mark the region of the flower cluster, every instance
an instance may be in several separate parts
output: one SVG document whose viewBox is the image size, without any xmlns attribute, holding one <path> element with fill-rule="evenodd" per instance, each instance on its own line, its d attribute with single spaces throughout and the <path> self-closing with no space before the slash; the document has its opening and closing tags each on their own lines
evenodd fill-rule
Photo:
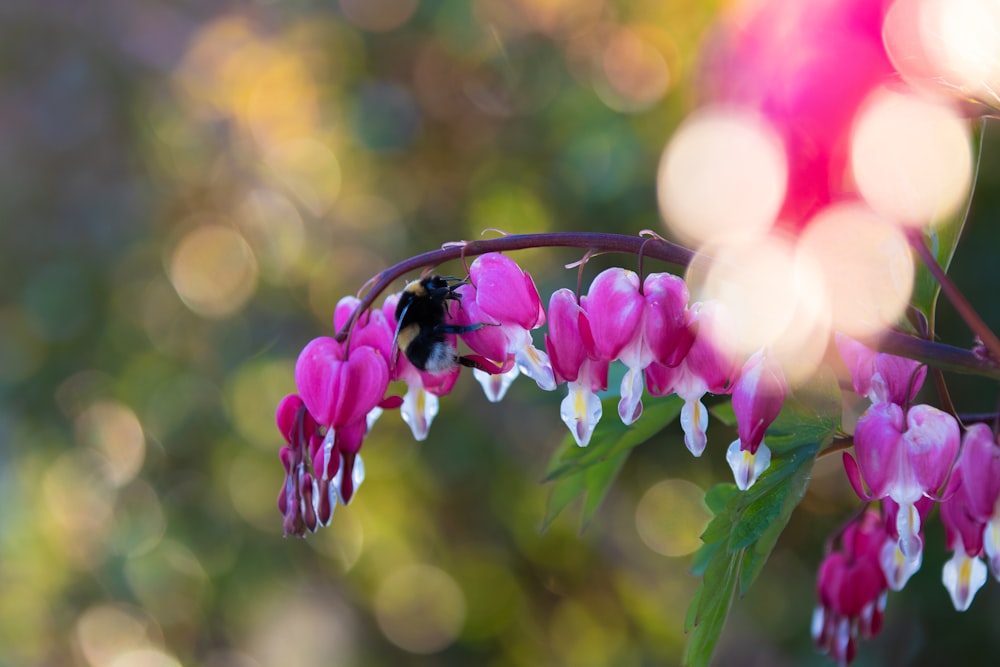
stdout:
<svg viewBox="0 0 1000 667">
<path fill-rule="evenodd" d="M 1000 10 L 994 1 L 894 0 L 888 2 L 765 0 L 737 5 L 710 42 L 701 79 L 705 106 L 682 124 L 665 151 L 660 172 L 660 201 L 664 216 L 675 231 L 728 266 L 741 266 L 763 255 L 791 258 L 768 284 L 745 278 L 746 290 L 733 290 L 730 281 L 716 280 L 735 301 L 759 300 L 751 310 L 755 317 L 766 300 L 799 304 L 768 318 L 777 324 L 772 338 L 790 340 L 786 354 L 771 346 L 786 370 L 833 337 L 850 374 L 854 392 L 870 403 L 853 430 L 854 455 L 843 454 L 850 483 L 862 501 L 881 503 L 862 513 L 838 537 L 840 547 L 828 556 L 819 572 L 819 606 L 814 623 L 815 642 L 843 665 L 854 659 L 855 639 L 877 633 L 888 590 L 900 590 L 922 564 L 923 522 L 937 504 L 952 555 L 942 578 L 957 610 L 966 610 L 991 569 L 999 578 L 1000 446 L 991 428 L 979 423 L 963 429 L 954 415 L 915 401 L 928 371 L 916 361 L 873 351 L 847 335 L 873 340 L 900 321 L 910 301 L 914 272 L 909 244 L 934 273 L 937 259 L 914 230 L 945 223 L 966 203 L 973 171 L 968 116 L 996 113 L 999 42 L 993 29 Z M 698 174 L 722 197 L 707 204 Z M 822 335 L 795 336 L 803 328 Z M 778 239 L 782 252 L 769 250 Z"/>
<path fill-rule="evenodd" d="M 603 412 L 598 392 L 607 391 L 609 365 L 619 360 L 626 368 L 620 389 L 619 416 L 626 425 L 640 418 L 644 390 L 657 397 L 676 393 L 685 400 L 681 420 L 687 446 L 696 457 L 706 449 L 708 413 L 702 399 L 706 393 L 732 394 L 739 436 L 726 453 L 740 489 L 748 489 L 768 466 L 771 457 L 763 435 L 780 410 L 786 391 L 782 370 L 761 350 L 743 363 L 720 349 L 713 336 L 717 308 L 712 304 L 691 304 L 684 280 L 670 273 L 652 273 L 641 280 L 637 273 L 621 268 L 610 268 L 597 275 L 583 296 L 563 288 L 550 297 L 547 313 L 532 278 L 507 256 L 492 252 L 479 256 L 471 265 L 467 282 L 448 290 L 445 322 L 417 323 L 441 334 L 445 352 L 457 360 L 476 359 L 469 363 L 490 401 L 500 401 L 517 374 L 527 375 L 544 391 L 566 383 L 568 390 L 559 412 L 579 447 L 586 447 Z M 286 534 L 301 535 L 328 524 L 337 503 L 349 503 L 365 475 L 359 451 L 364 437 L 384 409 L 398 407 L 417 441 L 425 439 L 438 409 L 438 399 L 452 391 L 462 364 L 449 364 L 447 370 L 435 373 L 419 370 L 395 344 L 400 326 L 396 319 L 402 292 L 388 296 L 381 309 L 360 314 L 351 326 L 349 337 L 342 343 L 331 337 L 319 337 L 306 345 L 296 363 L 295 376 L 298 393 L 284 398 L 277 410 L 277 422 L 286 442 L 280 453 L 287 477 L 278 500 Z M 335 309 L 334 326 L 339 329 L 350 322 L 361 302 L 346 296 Z M 548 322 L 543 351 L 534 346 L 530 332 Z M 404 382 L 407 390 L 402 397 L 386 395 L 392 381 Z M 476 354 L 457 357 L 457 336 Z"/>
<path fill-rule="evenodd" d="M 818 648 L 825 653 L 829 653 L 839 664 L 846 665 L 855 658 L 857 637 L 868 639 L 874 637 L 880 630 L 888 592 L 887 580 L 880 565 L 880 558 L 883 548 L 890 539 L 886 532 L 884 519 L 876 512 L 867 510 L 844 528 L 839 537 L 839 550 L 831 550 L 820 566 L 817 587 L 818 604 L 814 611 L 812 626 L 812 637 Z"/>
<path fill-rule="evenodd" d="M 989 427 L 981 423 L 968 426 L 963 437 L 955 417 L 926 404 L 912 404 L 926 376 L 926 368 L 915 361 L 873 351 L 846 336 L 837 336 L 837 345 L 850 373 L 855 394 L 871 402 L 854 429 L 854 457 L 846 453 L 843 458 L 847 476 L 859 498 L 868 502 L 881 500 L 881 513 L 868 509 L 840 533 L 841 551 L 829 554 L 820 569 L 818 579 L 819 604 L 814 617 L 813 636 L 818 646 L 846 666 L 854 657 L 856 637 L 869 638 L 878 632 L 888 590 L 899 591 L 921 567 L 924 542 L 922 527 L 934 505 L 939 503 L 949 549 L 954 553 L 943 569 L 942 579 L 957 611 L 967 610 L 976 592 L 985 584 L 988 569 L 1000 580 L 1000 532 L 1000 445 Z"/>
</svg>

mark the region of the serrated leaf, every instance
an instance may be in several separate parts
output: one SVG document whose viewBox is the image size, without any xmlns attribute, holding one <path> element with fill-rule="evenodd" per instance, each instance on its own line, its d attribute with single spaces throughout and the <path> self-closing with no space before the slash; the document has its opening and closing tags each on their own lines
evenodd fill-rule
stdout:
<svg viewBox="0 0 1000 667">
<path fill-rule="evenodd" d="M 728 547 L 730 551 L 742 550 L 756 542 L 765 531 L 780 517 L 788 489 L 787 485 L 778 484 L 771 493 L 760 496 L 744 509 L 738 523 L 734 525 L 730 535 Z"/>
<path fill-rule="evenodd" d="M 719 514 L 739 491 L 738 487 L 733 483 L 721 483 L 714 486 L 706 492 L 704 500 L 707 507 L 713 514 Z"/>
<path fill-rule="evenodd" d="M 679 414 L 684 401 L 674 395 L 661 400 L 655 400 L 644 406 L 644 411 L 639 420 L 630 426 L 626 426 L 618 419 L 605 418 L 597 427 L 589 445 L 582 448 L 577 446 L 572 436 L 567 436 L 551 458 L 543 481 L 552 481 L 579 469 L 595 465 L 610 457 L 631 449 L 645 442 L 675 420 Z M 604 415 L 617 415 L 617 398 L 605 398 L 602 403 Z"/>
<path fill-rule="evenodd" d="M 834 437 L 839 416 L 832 400 L 809 404 L 809 409 L 789 400 L 767 433 L 766 440 L 772 451 L 772 465 L 748 491 L 734 493 L 724 485 L 716 486 L 706 494 L 706 502 L 715 514 L 702 536 L 705 543 L 695 556 L 694 571 L 703 573 L 703 580 L 688 612 L 686 624 L 691 633 L 684 655 L 684 664 L 694 667 L 708 666 L 735 595 L 743 595 L 762 570 L 792 512 L 804 496 L 816 454 Z M 823 407 L 820 413 L 813 409 L 817 404 Z"/>
</svg>

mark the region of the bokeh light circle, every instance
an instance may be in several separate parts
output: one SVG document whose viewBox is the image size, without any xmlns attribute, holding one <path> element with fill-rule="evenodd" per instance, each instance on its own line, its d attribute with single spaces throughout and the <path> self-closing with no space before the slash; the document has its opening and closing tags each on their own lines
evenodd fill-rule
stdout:
<svg viewBox="0 0 1000 667">
<path fill-rule="evenodd" d="M 139 611 L 122 605 L 101 604 L 86 609 L 77 619 L 75 629 L 75 638 L 80 651 L 91 667 L 109 667 L 119 656 L 154 645 L 161 639 L 160 629 L 150 620 L 141 616 Z"/>
<path fill-rule="evenodd" d="M 671 230 L 687 243 L 696 245 L 738 238 L 758 236 L 772 226 L 782 205 L 787 187 L 788 165 L 782 141 L 767 122 L 752 112 L 736 109 L 708 108 L 690 115 L 673 135 L 661 158 L 658 174 L 658 197 L 661 212 Z"/>
<path fill-rule="evenodd" d="M 886 15 L 883 32 L 887 52 L 898 70 L 909 81 L 923 88 L 932 87 L 938 92 L 949 90 L 963 98 L 977 98 L 995 107 L 1000 106 L 998 95 L 1000 87 L 1000 3 L 995 0 L 896 0 Z"/>
<path fill-rule="evenodd" d="M 812 219 L 799 240 L 796 262 L 813 267 L 821 274 L 825 288 L 825 306 L 833 316 L 833 328 L 854 337 L 867 337 L 877 334 L 896 322 L 905 309 L 912 291 L 915 269 L 912 253 L 901 229 L 885 220 L 861 203 L 844 203 L 827 207 Z"/>
<path fill-rule="evenodd" d="M 859 190 L 872 208 L 891 219 L 907 225 L 922 226 L 935 221 L 940 222 L 953 213 L 966 198 L 972 179 L 972 157 L 967 125 L 951 108 L 919 97 L 881 89 L 873 94 L 862 109 L 852 136 L 850 152 L 851 166 Z"/>
<path fill-rule="evenodd" d="M 708 246 L 685 274 L 694 299 L 711 303 L 711 318 L 701 325 L 701 331 L 712 338 L 717 348 L 735 359 L 744 359 L 761 348 L 767 348 L 771 356 L 781 363 L 789 381 L 794 382 L 810 377 L 821 361 L 829 332 L 830 318 L 818 296 L 822 297 L 822 281 L 813 267 L 795 263 L 795 246 L 791 239 L 770 234 L 738 242 Z"/>
<path fill-rule="evenodd" d="M 386 32 L 397 28 L 404 24 L 414 13 L 418 6 L 418 0 L 339 0 L 340 7 L 347 19 L 356 26 L 370 32 Z"/>
<path fill-rule="evenodd" d="M 384 635 L 392 642 L 401 648 L 412 653 L 423 654 L 434 653 L 448 647 L 457 637 L 465 620 L 466 608 L 465 599 L 461 589 L 452 577 L 441 569 L 426 564 L 411 564 L 398 569 L 385 578 L 376 595 L 374 604 L 376 620 Z"/>
<path fill-rule="evenodd" d="M 132 480 L 139 472 L 145 457 L 145 438 L 142 427 L 133 411 L 122 404 L 112 401 L 100 401 L 88 407 L 76 420 L 77 440 L 82 444 L 94 447 L 103 457 L 105 463 L 104 470 L 107 481 L 116 486 L 120 486 Z"/>
<path fill-rule="evenodd" d="M 178 295 L 187 307 L 199 315 L 209 318 L 224 318 L 238 312 L 255 291 L 257 282 L 258 270 L 256 259 L 247 241 L 234 229 L 218 224 L 210 224 L 196 227 L 185 235 L 174 249 L 169 259 L 168 275 Z"/>
<path fill-rule="evenodd" d="M 636 528 L 641 539 L 646 546 L 655 552 L 665 556 L 685 556 L 697 550 L 701 544 L 700 536 L 712 515 L 704 504 L 704 491 L 694 483 L 684 479 L 667 479 L 656 483 L 643 494 L 636 508 L 635 517 Z"/>
<path fill-rule="evenodd" d="M 595 85 L 596 92 L 609 107 L 624 112 L 635 112 L 648 108 L 659 101 L 667 92 L 672 82 L 670 67 L 666 58 L 654 42 L 647 38 L 643 26 L 615 28 L 608 36 L 599 57 L 603 85 Z"/>
</svg>

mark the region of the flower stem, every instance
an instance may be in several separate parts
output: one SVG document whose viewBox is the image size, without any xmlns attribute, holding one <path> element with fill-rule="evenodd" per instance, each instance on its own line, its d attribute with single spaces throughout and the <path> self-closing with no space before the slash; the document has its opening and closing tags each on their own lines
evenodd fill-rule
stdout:
<svg viewBox="0 0 1000 667">
<path fill-rule="evenodd" d="M 880 335 L 874 346 L 881 351 L 916 360 L 945 371 L 982 376 L 1000 380 L 1000 368 L 989 360 L 984 359 L 967 349 L 926 340 L 896 331 L 887 331 Z"/>
<path fill-rule="evenodd" d="M 917 252 L 935 279 L 941 287 L 942 291 L 953 305 L 960 316 L 983 343 L 992 359 L 1000 361 L 1000 340 L 982 319 L 939 264 L 931 251 L 925 243 L 922 233 L 918 230 L 912 230 L 908 236 L 910 244 Z"/>
<path fill-rule="evenodd" d="M 553 232 L 549 233 L 507 235 L 499 238 L 458 242 L 406 259 L 376 274 L 369 282 L 372 286 L 364 295 L 355 311 L 334 338 L 340 342 L 346 340 L 357 318 L 370 307 L 382 293 L 407 273 L 420 269 L 431 268 L 447 261 L 494 252 L 512 251 L 543 247 L 573 247 L 583 249 L 590 253 L 626 253 L 655 259 L 683 267 L 688 265 L 697 253 L 691 250 L 655 236 L 638 236 L 593 232 Z M 983 376 L 1000 380 L 1000 367 L 966 349 L 929 341 L 899 332 L 887 331 L 872 345 L 883 351 L 923 362 L 946 371 Z"/>
<path fill-rule="evenodd" d="M 382 271 L 372 278 L 373 285 L 362 299 L 356 310 L 335 337 L 340 342 L 344 341 L 358 316 L 372 305 L 377 297 L 402 276 L 417 269 L 434 267 L 446 261 L 493 252 L 511 251 L 542 247 L 574 247 L 599 252 L 638 254 L 681 266 L 687 266 L 695 255 L 694 251 L 662 239 L 618 234 L 593 232 L 553 232 L 547 233 L 508 235 L 494 239 L 476 240 L 447 245 L 439 249 L 414 256 Z"/>
</svg>

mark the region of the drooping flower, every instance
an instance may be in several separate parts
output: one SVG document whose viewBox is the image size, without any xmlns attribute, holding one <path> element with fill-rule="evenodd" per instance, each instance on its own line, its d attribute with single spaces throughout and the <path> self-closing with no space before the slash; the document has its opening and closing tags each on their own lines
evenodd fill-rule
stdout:
<svg viewBox="0 0 1000 667">
<path fill-rule="evenodd" d="M 358 454 L 363 439 L 368 430 L 368 415 L 381 404 L 389 405 L 383 399 L 389 380 L 388 362 L 380 349 L 365 345 L 352 344 L 351 349 L 331 338 L 321 337 L 308 343 L 297 360 L 295 371 L 296 384 L 303 403 L 318 425 L 327 429 L 323 442 L 322 470 L 319 478 L 334 485 L 341 501 L 345 504 L 350 502 L 357 487 L 363 478 L 363 465 Z M 333 463 L 334 450 L 341 459 L 335 471 Z"/>
<path fill-rule="evenodd" d="M 457 325 L 481 324 L 487 325 L 460 336 L 471 349 L 504 368 L 511 367 L 504 373 L 490 374 L 475 368 L 474 374 L 491 401 L 500 401 L 515 376 L 522 373 L 532 378 L 542 390 L 550 391 L 556 387 L 551 367 L 547 354 L 534 346 L 530 331 L 545 324 L 545 314 L 539 294 L 532 278 L 511 259 L 499 253 L 488 253 L 478 257 L 471 265 L 469 283 L 457 289 L 462 301 L 452 305 L 451 313 Z"/>
<path fill-rule="evenodd" d="M 868 500 L 890 497 L 898 504 L 897 527 L 901 552 L 908 559 L 916 559 L 923 548 L 919 536 L 921 517 L 914 504 L 922 497 L 934 498 L 946 479 L 959 451 L 959 426 L 952 416 L 928 405 L 916 405 L 905 411 L 895 403 L 876 403 L 859 419 L 854 437 L 856 459 L 844 453 L 844 463 L 849 480 L 860 498 Z M 862 478 L 869 488 L 868 493 L 863 489 Z"/>
<path fill-rule="evenodd" d="M 990 428 L 984 424 L 973 424 L 967 429 L 959 458 L 951 477 L 941 508 L 941 519 L 945 527 L 947 547 L 953 551 L 953 557 L 945 564 L 942 579 L 957 611 L 964 611 L 968 609 L 977 591 L 984 585 L 987 578 L 987 566 L 981 559 L 985 555 L 992 570 L 997 560 L 995 529 L 998 497 L 1000 493 L 1000 449 Z"/>
<path fill-rule="evenodd" d="M 963 488 L 962 468 L 956 467 L 948 486 L 946 498 L 941 504 L 941 518 L 946 534 L 946 546 L 953 552 L 953 556 L 943 567 L 942 580 L 957 611 L 964 611 L 968 609 L 976 593 L 985 584 L 987 577 L 987 567 L 979 557 L 983 551 L 983 536 L 985 529 L 985 523 L 976 519 L 970 512 L 967 496 Z"/>
<path fill-rule="evenodd" d="M 311 439 L 317 431 L 316 423 L 306 409 L 299 396 L 293 394 L 283 398 L 276 409 L 276 420 L 278 428 L 286 443 L 279 451 L 279 457 L 285 470 L 285 479 L 277 500 L 278 508 L 283 517 L 284 535 L 304 536 L 307 530 L 314 531 L 317 526 L 316 510 L 313 503 L 315 486 L 314 481 L 305 461 Z"/>
<path fill-rule="evenodd" d="M 619 403 L 619 416 L 627 426 L 638 419 L 642 411 L 641 399 L 644 388 L 644 370 L 656 360 L 668 366 L 676 366 L 691 347 L 693 337 L 687 325 L 687 313 L 688 291 L 683 279 L 668 273 L 655 273 L 647 276 L 643 283 L 641 293 L 641 315 L 632 339 L 621 350 L 618 357 L 628 368 L 621 382 L 621 399 Z"/>
<path fill-rule="evenodd" d="M 841 550 L 830 553 L 820 566 L 817 581 L 818 605 L 814 611 L 812 623 L 812 636 L 816 646 L 843 666 L 852 662 L 855 656 L 857 638 L 870 639 L 880 631 L 887 598 L 887 583 L 879 564 L 879 553 L 887 537 L 880 517 L 875 511 L 867 510 L 844 530 L 840 540 Z"/>
<path fill-rule="evenodd" d="M 701 456 L 707 443 L 708 410 L 701 400 L 706 393 L 729 393 L 738 370 L 735 360 L 715 344 L 713 332 L 716 318 L 716 306 L 711 303 L 694 304 L 691 310 L 688 324 L 693 340 L 686 353 L 676 366 L 671 367 L 657 360 L 645 369 L 646 386 L 651 395 L 660 396 L 676 393 L 685 402 L 681 412 L 680 419 L 686 445 L 693 455 Z"/>
<path fill-rule="evenodd" d="M 917 361 L 884 353 L 875 352 L 863 344 L 838 332 L 835 339 L 838 351 L 848 367 L 855 393 L 869 399 L 874 403 L 891 402 L 904 407 L 914 400 L 924 382 L 927 371 L 926 366 Z"/>
<path fill-rule="evenodd" d="M 969 426 L 964 437 L 962 450 L 956 471 L 961 473 L 967 511 L 976 520 L 984 523 L 983 548 L 990 570 L 996 579 L 1000 580 L 1000 445 L 989 427 L 984 424 L 974 424 Z"/>
<path fill-rule="evenodd" d="M 920 569 L 922 562 L 922 547 L 917 551 L 916 555 L 908 558 L 901 550 L 897 525 L 899 506 L 892 498 L 887 497 L 882 500 L 882 509 L 886 534 L 888 538 L 882 548 L 880 555 L 880 563 L 890 589 L 896 591 L 902 590 L 910 577 Z M 920 519 L 921 526 L 934 505 L 934 501 L 925 495 L 914 504 Z M 922 533 L 918 531 L 917 537 L 923 545 Z"/>
<path fill-rule="evenodd" d="M 365 418 L 368 412 L 380 403 L 388 386 L 389 376 L 387 361 L 380 351 L 368 346 L 354 346 L 349 353 L 344 345 L 329 337 L 320 337 L 309 342 L 299 355 L 295 370 L 296 385 L 303 402 L 319 424 L 339 427 Z"/>
<path fill-rule="evenodd" d="M 783 372 L 778 364 L 760 350 L 745 363 L 732 392 L 732 404 L 737 420 L 738 438 L 729 445 L 726 457 L 732 469 L 738 489 L 747 490 L 770 465 L 771 453 L 764 441 L 764 435 L 767 428 L 774 420 L 780 411 L 786 395 L 787 387 Z"/>
<path fill-rule="evenodd" d="M 588 444 L 594 429 L 603 414 L 602 404 L 595 392 L 607 389 L 608 361 L 592 358 L 589 352 L 593 347 L 588 314 L 580 305 L 572 291 L 564 288 L 554 292 L 549 302 L 548 319 L 548 332 L 545 337 L 545 344 L 552 366 L 556 383 L 568 382 L 568 394 L 561 404 L 560 416 L 570 430 L 578 446 L 584 447 Z"/>
</svg>

